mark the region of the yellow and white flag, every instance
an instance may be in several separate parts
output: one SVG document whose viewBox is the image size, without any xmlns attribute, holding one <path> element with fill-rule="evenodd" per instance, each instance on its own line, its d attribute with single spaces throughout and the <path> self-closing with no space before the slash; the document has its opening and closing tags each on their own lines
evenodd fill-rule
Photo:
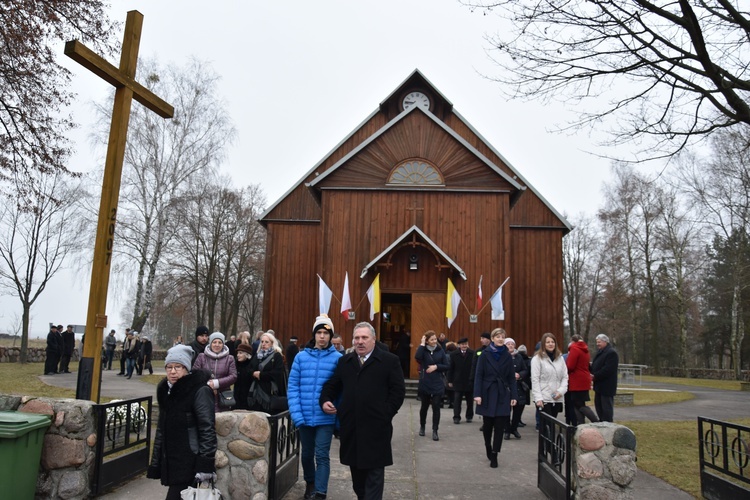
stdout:
<svg viewBox="0 0 750 500">
<path fill-rule="evenodd" d="M 457 315 L 458 310 L 458 306 L 461 300 L 461 299 L 452 282 L 449 277 L 447 281 L 446 310 L 446 316 L 448 323 L 448 328 L 450 328 Z"/>
<path fill-rule="evenodd" d="M 380 296 L 379 273 L 375 278 L 373 282 L 366 292 L 368 299 L 370 303 L 370 321 L 374 320 L 375 313 L 380 312 Z"/>
</svg>

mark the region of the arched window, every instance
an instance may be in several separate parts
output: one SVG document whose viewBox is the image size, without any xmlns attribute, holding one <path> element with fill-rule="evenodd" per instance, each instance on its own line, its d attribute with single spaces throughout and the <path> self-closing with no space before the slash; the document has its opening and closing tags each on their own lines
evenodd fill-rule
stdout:
<svg viewBox="0 0 750 500">
<path fill-rule="evenodd" d="M 420 160 L 408 160 L 394 168 L 388 180 L 388 184 L 395 185 L 444 185 L 444 181 L 442 175 L 435 167 L 424 161 Z"/>
</svg>

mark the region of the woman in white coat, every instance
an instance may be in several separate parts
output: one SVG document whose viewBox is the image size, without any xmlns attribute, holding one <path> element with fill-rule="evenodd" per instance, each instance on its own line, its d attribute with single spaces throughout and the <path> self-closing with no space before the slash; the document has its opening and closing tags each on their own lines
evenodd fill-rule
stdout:
<svg viewBox="0 0 750 500">
<path fill-rule="evenodd" d="M 537 407 L 554 418 L 562 411 L 563 396 L 568 391 L 568 373 L 566 364 L 553 334 L 545 333 L 541 340 L 541 347 L 531 360 L 532 399 Z"/>
</svg>

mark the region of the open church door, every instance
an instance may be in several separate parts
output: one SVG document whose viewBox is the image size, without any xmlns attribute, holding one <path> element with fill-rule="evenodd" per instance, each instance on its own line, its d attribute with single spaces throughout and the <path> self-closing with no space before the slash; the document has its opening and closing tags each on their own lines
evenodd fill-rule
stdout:
<svg viewBox="0 0 750 500">
<path fill-rule="evenodd" d="M 410 373 L 410 378 L 414 379 L 418 379 L 418 366 L 414 358 L 422 336 L 428 330 L 433 330 L 437 333 L 444 332 L 446 327 L 445 316 L 445 306 L 446 300 L 444 292 L 434 292 L 432 293 L 412 293 L 412 308 L 411 335 L 412 343 Z"/>
</svg>

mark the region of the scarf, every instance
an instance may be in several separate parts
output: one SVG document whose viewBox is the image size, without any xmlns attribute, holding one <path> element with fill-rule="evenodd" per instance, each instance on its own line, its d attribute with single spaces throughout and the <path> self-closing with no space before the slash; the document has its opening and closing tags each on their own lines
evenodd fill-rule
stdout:
<svg viewBox="0 0 750 500">
<path fill-rule="evenodd" d="M 490 353 L 495 361 L 499 361 L 501 355 L 504 349 L 507 351 L 507 347 L 505 345 L 497 346 L 496 347 L 494 343 L 490 343 L 487 349 Z"/>
<path fill-rule="evenodd" d="M 551 351 L 544 350 L 549 358 L 553 363 L 555 358 L 556 353 L 555 350 Z"/>
<path fill-rule="evenodd" d="M 433 346 L 427 345 L 425 347 L 430 353 L 434 353 L 437 347 L 437 345 Z"/>
<path fill-rule="evenodd" d="M 260 349 L 257 354 L 257 358 L 260 360 L 264 359 L 267 356 L 272 352 L 272 349 L 265 349 L 267 350 Z"/>
</svg>

